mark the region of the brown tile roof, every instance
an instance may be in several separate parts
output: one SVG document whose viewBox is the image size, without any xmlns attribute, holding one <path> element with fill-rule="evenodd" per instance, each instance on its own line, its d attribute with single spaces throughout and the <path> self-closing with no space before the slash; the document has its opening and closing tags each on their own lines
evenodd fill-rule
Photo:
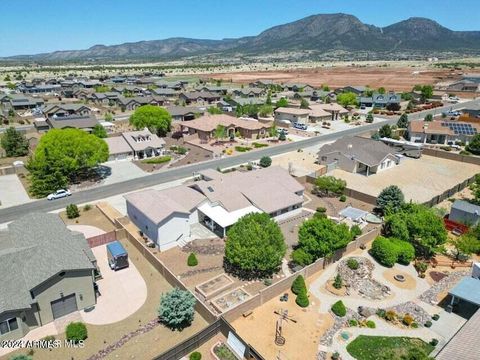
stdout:
<svg viewBox="0 0 480 360">
<path fill-rule="evenodd" d="M 442 126 L 443 121 L 434 121 L 426 122 L 422 120 L 418 120 L 409 122 L 409 131 L 412 133 L 438 134 L 445 135 L 455 135 L 454 131 L 453 131 L 447 126 Z M 469 124 L 473 127 L 477 128 L 478 133 L 480 133 L 480 124 L 470 123 L 454 122 L 460 124 Z"/>
<path fill-rule="evenodd" d="M 280 107 L 275 110 L 275 113 L 289 114 L 296 115 L 309 115 L 310 111 L 309 109 L 291 108 L 284 107 Z"/>
<path fill-rule="evenodd" d="M 219 124 L 226 127 L 233 126 L 250 130 L 254 130 L 267 129 L 269 126 L 260 122 L 251 120 L 244 120 L 228 115 L 223 114 L 221 115 L 205 115 L 200 117 L 196 119 L 182 124 L 182 126 L 205 132 L 209 132 L 214 131 Z"/>
</svg>

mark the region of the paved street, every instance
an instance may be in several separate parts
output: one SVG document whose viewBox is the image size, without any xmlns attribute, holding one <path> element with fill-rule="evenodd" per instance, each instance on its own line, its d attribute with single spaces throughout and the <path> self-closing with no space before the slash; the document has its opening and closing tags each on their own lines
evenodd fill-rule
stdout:
<svg viewBox="0 0 480 360">
<path fill-rule="evenodd" d="M 50 211 L 62 208 L 71 203 L 85 203 L 128 192 L 188 177 L 194 173 L 209 168 L 223 168 L 235 166 L 251 161 L 255 161 L 264 156 L 272 156 L 313 146 L 326 141 L 332 141 L 347 135 L 356 135 L 373 130 L 375 130 L 385 124 L 395 124 L 398 118 L 392 118 L 384 121 L 353 128 L 335 133 L 318 136 L 295 142 L 288 143 L 270 148 L 263 149 L 250 153 L 246 153 L 233 157 L 212 160 L 196 164 L 189 165 L 182 167 L 164 170 L 154 174 L 109 185 L 93 188 L 75 193 L 70 197 L 49 202 L 45 199 L 11 207 L 0 210 L 0 223 L 8 222 L 13 220 L 26 213 L 35 211 L 40 212 Z M 479 100 L 472 101 L 427 111 L 420 113 L 413 114 L 410 119 L 424 118 L 427 113 L 437 114 L 450 109 L 457 109 L 464 108 L 469 105 L 478 104 Z"/>
</svg>

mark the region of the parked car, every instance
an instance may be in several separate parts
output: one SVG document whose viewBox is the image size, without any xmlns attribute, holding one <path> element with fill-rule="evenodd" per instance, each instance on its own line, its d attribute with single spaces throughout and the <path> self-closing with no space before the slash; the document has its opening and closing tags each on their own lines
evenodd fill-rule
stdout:
<svg viewBox="0 0 480 360">
<path fill-rule="evenodd" d="M 280 134 L 282 133 L 282 130 L 286 136 L 287 135 L 289 134 L 288 129 L 284 128 L 277 128 L 277 133 Z"/>
<path fill-rule="evenodd" d="M 49 200 L 53 200 L 69 196 L 71 196 L 71 192 L 69 190 L 61 189 L 55 192 L 48 195 L 47 198 Z"/>
<path fill-rule="evenodd" d="M 293 127 L 296 129 L 303 130 L 304 130 L 304 131 L 308 129 L 308 126 L 305 124 L 298 123 L 294 123 Z"/>
</svg>

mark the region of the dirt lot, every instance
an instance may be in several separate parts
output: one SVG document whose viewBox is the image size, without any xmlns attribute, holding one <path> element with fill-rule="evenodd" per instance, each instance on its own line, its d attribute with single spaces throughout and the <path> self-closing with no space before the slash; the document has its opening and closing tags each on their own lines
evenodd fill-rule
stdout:
<svg viewBox="0 0 480 360">
<path fill-rule="evenodd" d="M 285 169 L 291 171 L 289 172 L 295 176 L 303 176 L 319 171 L 323 166 L 316 164 L 317 159 L 317 155 L 314 151 L 310 150 L 305 150 L 300 152 L 298 151 L 291 152 L 272 157 L 272 166 L 279 166 Z"/>
<path fill-rule="evenodd" d="M 329 174 L 347 181 L 347 186 L 353 189 L 370 195 L 377 196 L 386 187 L 390 185 L 398 185 L 403 192 L 407 201 L 412 201 L 420 203 L 426 202 L 438 195 L 480 172 L 480 166 L 424 155 L 419 159 L 413 159 L 407 158 L 399 165 L 375 175 L 367 176 L 351 173 L 337 169 L 333 171 Z"/>
<path fill-rule="evenodd" d="M 299 359 L 300 353 L 302 359 L 315 359 L 318 351 L 318 342 L 320 338 L 327 329 L 333 325 L 333 320 L 330 314 L 320 314 L 319 309 L 320 301 L 311 294 L 309 296 L 310 302 L 310 306 L 305 309 L 300 308 L 295 302 L 295 296 L 289 291 L 289 300 L 281 303 L 278 296 L 259 307 L 255 309 L 251 315 L 245 318 L 241 317 L 233 321 L 232 325 L 243 339 L 248 342 L 267 359 L 276 359 L 279 354 L 281 359 Z M 274 314 L 274 310 L 288 310 L 288 314 L 295 319 L 298 323 L 288 322 L 283 322 L 283 335 L 286 340 L 286 344 L 280 347 L 274 344 L 276 324 L 279 315 Z"/>
<path fill-rule="evenodd" d="M 100 326 L 92 325 L 87 325 L 88 335 L 84 348 L 67 348 L 63 347 L 52 351 L 36 349 L 34 356 L 35 360 L 67 359 L 86 359 L 100 350 L 116 342 L 124 335 L 134 331 L 156 317 L 160 297 L 163 292 L 169 291 L 171 287 L 162 276 L 158 273 L 128 241 L 121 240 L 129 254 L 129 258 L 136 266 L 147 284 L 148 296 L 143 306 L 135 313 L 124 320 L 113 324 Z M 197 312 L 193 324 L 182 331 L 172 331 L 161 325 L 146 333 L 133 338 L 122 347 L 112 352 L 106 359 L 150 359 L 191 336 L 208 324 Z M 18 351 L 6 356 L 2 360 L 8 359 L 14 354 L 22 354 L 26 351 Z M 63 340 L 65 335 L 61 334 L 57 338 Z"/>
<path fill-rule="evenodd" d="M 355 86 L 364 86 L 368 85 L 373 88 L 377 88 L 382 86 L 390 90 L 400 91 L 411 90 L 415 84 L 433 84 L 440 81 L 444 81 L 449 79 L 450 70 L 446 69 L 432 69 L 425 67 L 384 67 L 368 66 L 362 67 L 342 66 L 342 67 L 303 69 L 296 69 L 280 71 L 238 72 L 213 74 L 208 77 L 218 79 L 222 79 L 239 83 L 247 83 L 259 80 L 273 80 L 279 82 L 288 82 L 305 83 L 315 86 L 328 85 L 332 88 L 337 88 L 349 85 Z"/>
<path fill-rule="evenodd" d="M 59 214 L 63 221 L 67 225 L 88 225 L 97 227 L 107 232 L 115 230 L 115 228 L 113 225 L 103 214 L 96 206 L 92 206 L 90 210 L 85 211 L 84 207 L 79 207 L 80 217 L 73 219 L 68 219 L 64 210 Z"/>
<path fill-rule="evenodd" d="M 213 154 L 212 152 L 197 146 L 191 144 L 187 144 L 183 141 L 183 137 L 177 140 L 170 137 L 164 139 L 166 142 L 166 148 L 170 148 L 172 146 L 183 146 L 189 150 L 185 157 L 181 159 L 170 164 L 169 167 L 176 167 L 200 162 L 208 160 L 213 158 Z"/>
</svg>

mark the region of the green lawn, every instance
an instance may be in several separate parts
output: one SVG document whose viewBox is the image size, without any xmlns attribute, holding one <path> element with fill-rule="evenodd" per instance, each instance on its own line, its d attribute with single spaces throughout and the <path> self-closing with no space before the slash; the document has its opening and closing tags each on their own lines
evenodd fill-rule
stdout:
<svg viewBox="0 0 480 360">
<path fill-rule="evenodd" d="M 381 359 L 398 360 L 406 358 L 409 360 L 414 353 L 419 355 L 413 358 L 420 360 L 425 359 L 429 359 L 428 356 L 433 350 L 435 348 L 431 345 L 418 338 L 371 336 L 360 335 L 347 346 L 348 353 L 358 360 L 377 360 Z"/>
</svg>

